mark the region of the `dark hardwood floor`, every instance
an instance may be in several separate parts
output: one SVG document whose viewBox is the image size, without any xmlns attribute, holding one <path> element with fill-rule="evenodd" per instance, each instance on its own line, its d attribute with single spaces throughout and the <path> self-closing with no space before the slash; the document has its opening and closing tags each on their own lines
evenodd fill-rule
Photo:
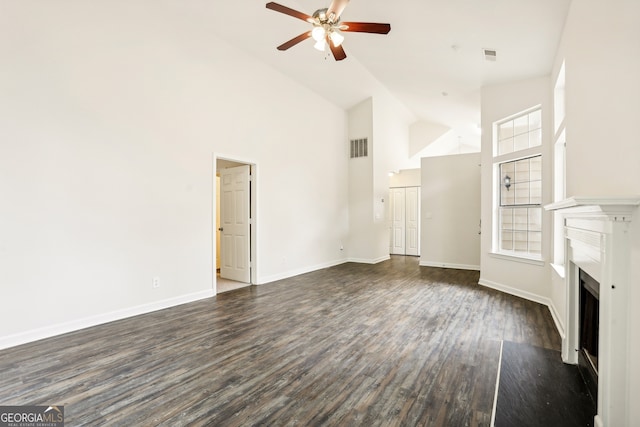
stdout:
<svg viewBox="0 0 640 427">
<path fill-rule="evenodd" d="M 577 366 L 562 363 L 560 351 L 531 346 L 527 344 L 504 341 L 495 419 L 495 427 L 593 427 L 597 407 Z"/>
<path fill-rule="evenodd" d="M 65 405 L 66 425 L 180 426 L 185 425 L 243 426 L 248 425 L 379 425 L 486 426 L 490 425 L 501 339 L 560 350 L 560 340 L 547 307 L 478 286 L 478 272 L 419 267 L 417 257 L 395 257 L 378 265 L 346 264 L 261 286 L 236 290 L 208 299 L 0 351 L 0 405 Z"/>
</svg>

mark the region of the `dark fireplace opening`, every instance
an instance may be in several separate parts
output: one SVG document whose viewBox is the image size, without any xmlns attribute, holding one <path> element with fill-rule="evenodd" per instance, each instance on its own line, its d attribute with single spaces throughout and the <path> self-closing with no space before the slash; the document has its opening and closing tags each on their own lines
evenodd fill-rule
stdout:
<svg viewBox="0 0 640 427">
<path fill-rule="evenodd" d="M 599 326 L 599 294 L 600 284 L 584 271 L 580 270 L 579 276 L 580 286 L 580 313 L 579 336 L 580 349 L 579 350 L 579 365 L 581 373 L 591 393 L 593 400 L 597 402 L 598 360 Z"/>
</svg>

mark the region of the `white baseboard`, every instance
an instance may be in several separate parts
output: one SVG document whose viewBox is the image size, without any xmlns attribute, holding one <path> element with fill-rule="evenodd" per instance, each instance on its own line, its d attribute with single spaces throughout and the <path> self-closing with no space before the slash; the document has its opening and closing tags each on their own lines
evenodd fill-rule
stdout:
<svg viewBox="0 0 640 427">
<path fill-rule="evenodd" d="M 536 294 L 525 291 L 495 282 L 480 278 L 478 283 L 483 286 L 490 288 L 512 295 L 535 302 L 543 305 L 550 306 L 551 302 L 550 299 Z"/>
<path fill-rule="evenodd" d="M 478 283 L 483 286 L 490 288 L 512 295 L 528 300 L 547 306 L 554 321 L 556 327 L 562 339 L 564 340 L 565 334 L 564 326 L 551 299 L 532 293 L 511 287 L 481 278 Z"/>
<path fill-rule="evenodd" d="M 258 278 L 258 282 L 257 285 L 262 285 L 281 280 L 322 269 L 327 268 L 346 263 L 349 260 L 343 259 L 339 260 L 336 260 L 325 263 L 319 264 L 312 266 L 305 267 L 276 274 L 268 276 Z"/>
<path fill-rule="evenodd" d="M 432 267 L 445 268 L 456 269 L 467 270 L 480 271 L 480 265 L 471 265 L 461 264 L 447 263 L 432 261 L 425 261 L 421 260 L 419 264 L 421 266 Z"/>
<path fill-rule="evenodd" d="M 555 324 L 560 336 L 563 341 L 566 337 L 564 325 L 560 316 L 558 315 L 557 310 L 555 306 L 551 300 L 548 306 Z"/>
<path fill-rule="evenodd" d="M 365 264 L 376 264 L 390 259 L 390 255 L 385 255 L 387 256 L 383 256 L 376 259 L 372 259 L 354 258 L 350 258 L 349 257 L 348 262 L 360 263 Z"/>
<path fill-rule="evenodd" d="M 195 301 L 212 297 L 215 295 L 212 289 L 198 292 L 140 305 L 71 321 L 19 333 L 3 337 L 0 337 L 0 349 L 4 349 L 31 342 L 63 334 L 106 323 L 152 312 Z"/>
<path fill-rule="evenodd" d="M 346 263 L 350 262 L 368 264 L 376 264 L 390 259 L 390 255 L 388 255 L 375 259 L 350 258 L 337 260 L 312 266 L 305 267 L 259 278 L 257 285 L 261 285 L 266 284 L 296 276 Z"/>
</svg>

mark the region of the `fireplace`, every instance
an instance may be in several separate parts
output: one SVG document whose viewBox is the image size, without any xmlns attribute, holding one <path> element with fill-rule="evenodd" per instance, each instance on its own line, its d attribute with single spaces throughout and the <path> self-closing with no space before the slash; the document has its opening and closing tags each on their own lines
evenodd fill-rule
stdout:
<svg viewBox="0 0 640 427">
<path fill-rule="evenodd" d="M 579 342 L 580 346 L 578 354 L 578 363 L 582 377 L 587 385 L 593 401 L 597 401 L 598 356 L 599 342 L 599 302 L 600 284 L 583 270 L 579 270 L 579 297 L 580 301 L 579 312 Z"/>
<path fill-rule="evenodd" d="M 628 342 L 629 285 L 638 285 L 630 283 L 630 244 L 629 239 L 630 223 L 640 203 L 640 198 L 608 198 L 574 197 L 544 207 L 561 217 L 563 223 L 565 287 L 565 316 L 559 328 L 562 336 L 562 357 L 564 362 L 581 366 L 581 371 L 593 376 L 593 396 L 597 403 L 597 414 L 594 420 L 595 427 L 611 427 L 632 425 L 629 415 L 629 409 L 633 403 L 630 394 L 627 368 L 630 364 Z"/>
</svg>

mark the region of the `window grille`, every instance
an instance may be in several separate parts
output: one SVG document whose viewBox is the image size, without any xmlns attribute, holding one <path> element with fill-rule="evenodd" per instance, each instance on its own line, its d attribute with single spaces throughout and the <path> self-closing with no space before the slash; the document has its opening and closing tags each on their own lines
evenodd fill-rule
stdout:
<svg viewBox="0 0 640 427">
<path fill-rule="evenodd" d="M 520 115 L 517 117 L 501 122 L 497 124 L 497 155 L 502 155 L 522 150 L 541 145 L 542 141 L 541 116 L 541 109 L 539 109 Z"/>
<path fill-rule="evenodd" d="M 538 155 L 529 158 L 506 162 L 499 165 L 501 184 L 500 182 L 499 231 L 499 249 L 503 252 L 510 252 L 537 257 L 541 256 L 542 246 L 542 156 Z"/>
</svg>

